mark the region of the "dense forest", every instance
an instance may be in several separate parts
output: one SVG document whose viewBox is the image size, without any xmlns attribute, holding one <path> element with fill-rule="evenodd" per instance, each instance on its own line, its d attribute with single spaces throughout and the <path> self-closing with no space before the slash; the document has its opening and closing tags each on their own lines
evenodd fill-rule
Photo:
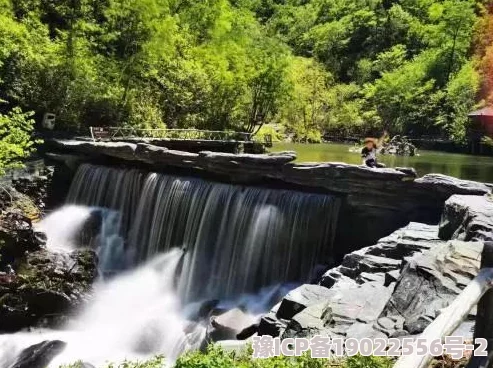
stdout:
<svg viewBox="0 0 493 368">
<path fill-rule="evenodd" d="M 17 120 L 24 126 L 32 110 L 38 122 L 45 112 L 55 113 L 58 129 L 85 132 L 90 125 L 215 129 L 255 132 L 262 126 L 261 132 L 283 133 L 297 140 L 318 141 L 323 134 L 358 135 L 385 130 L 412 135 L 435 135 L 459 141 L 464 140 L 468 111 L 486 103 L 493 84 L 493 23 L 488 16 L 488 1 L 475 0 L 71 0 L 0 0 L 0 123 Z"/>
</svg>

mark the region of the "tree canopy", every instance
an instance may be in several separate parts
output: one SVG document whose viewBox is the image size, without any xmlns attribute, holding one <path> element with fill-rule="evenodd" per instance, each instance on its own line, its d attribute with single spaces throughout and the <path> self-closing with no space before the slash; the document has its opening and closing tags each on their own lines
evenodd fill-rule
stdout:
<svg viewBox="0 0 493 368">
<path fill-rule="evenodd" d="M 324 134 L 363 134 L 385 129 L 392 133 L 440 135 L 459 141 L 464 139 L 467 112 L 480 103 L 481 91 L 491 90 L 492 44 L 487 2 L 477 0 L 79 0 L 0 0 L 0 98 L 9 104 L 0 105 L 0 113 L 6 114 L 18 105 L 25 111 L 35 111 L 37 120 L 46 112 L 56 113 L 58 128 L 86 133 L 89 125 L 128 125 L 145 128 L 159 127 L 215 129 L 255 132 L 265 123 L 277 124 L 295 139 L 316 141 Z"/>
</svg>

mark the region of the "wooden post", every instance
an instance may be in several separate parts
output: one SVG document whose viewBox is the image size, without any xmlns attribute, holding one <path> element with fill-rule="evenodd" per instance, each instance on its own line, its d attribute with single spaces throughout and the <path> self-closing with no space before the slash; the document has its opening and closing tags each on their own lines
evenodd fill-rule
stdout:
<svg viewBox="0 0 493 368">
<path fill-rule="evenodd" d="M 480 300 L 477 306 L 477 310 L 474 333 L 474 338 L 485 338 L 488 342 L 488 357 L 478 357 L 472 356 L 466 368 L 489 368 L 493 367 L 493 293 L 493 289 L 489 289 Z M 493 242 L 489 241 L 484 243 L 484 246 L 481 258 L 481 269 L 493 267 Z"/>
</svg>

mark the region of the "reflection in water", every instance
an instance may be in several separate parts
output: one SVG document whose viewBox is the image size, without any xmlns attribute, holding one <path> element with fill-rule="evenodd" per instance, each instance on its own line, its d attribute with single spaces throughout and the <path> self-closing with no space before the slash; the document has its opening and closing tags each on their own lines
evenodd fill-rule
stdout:
<svg viewBox="0 0 493 368">
<path fill-rule="evenodd" d="M 414 167 L 420 176 L 430 173 L 439 173 L 456 177 L 463 179 L 493 183 L 493 157 L 478 156 L 431 151 L 419 151 L 419 156 L 413 157 L 386 156 L 380 155 L 378 159 L 390 167 Z M 349 152 L 350 145 L 332 143 L 324 144 L 306 144 L 284 143 L 276 143 L 271 151 L 282 151 L 289 150 L 296 151 L 298 155 L 297 162 L 344 162 L 352 164 L 361 164 L 361 159 L 359 153 Z"/>
</svg>

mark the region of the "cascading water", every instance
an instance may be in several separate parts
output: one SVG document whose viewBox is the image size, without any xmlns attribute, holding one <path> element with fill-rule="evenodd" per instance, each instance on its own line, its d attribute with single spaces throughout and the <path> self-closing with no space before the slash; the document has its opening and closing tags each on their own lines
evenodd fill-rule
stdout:
<svg viewBox="0 0 493 368">
<path fill-rule="evenodd" d="M 81 359 L 96 365 L 108 360 L 119 361 L 125 358 L 144 358 L 161 353 L 171 360 L 186 349 L 198 347 L 206 333 L 203 325 L 186 321 L 192 302 L 220 298 L 224 307 L 241 305 L 253 313 L 260 313 L 271 307 L 279 295 L 284 295 L 291 282 L 298 283 L 308 281 L 315 266 L 330 259 L 340 201 L 334 196 L 212 183 L 194 178 L 177 177 L 154 173 L 146 174 L 138 170 L 117 169 L 84 164 L 80 167 L 74 179 L 67 199 L 68 205 L 48 217 L 39 227 L 48 233 L 48 245 L 55 251 L 66 251 L 78 246 L 73 236 L 91 216 L 101 219 L 97 237 L 88 243 L 98 247 L 99 265 L 103 273 L 119 273 L 109 281 L 100 280 L 96 287 L 95 296 L 82 313 L 63 330 L 0 336 L 0 366 L 6 366 L 21 349 L 45 339 L 59 339 L 68 342 L 66 350 L 52 362 L 51 367 Z"/>
<path fill-rule="evenodd" d="M 54 251 L 69 251 L 77 248 L 78 239 L 76 239 L 76 235 L 79 234 L 86 221 L 91 217 L 92 211 L 90 207 L 74 205 L 64 206 L 63 211 L 55 211 L 44 219 L 39 223 L 35 225 L 37 231 L 44 232 L 47 237 L 47 248 Z"/>
<path fill-rule="evenodd" d="M 125 236 L 128 242 L 126 246 L 127 257 L 137 263 L 149 259 L 161 252 L 177 247 L 186 249 L 186 254 L 180 281 L 180 293 L 187 302 L 201 298 L 230 298 L 259 289 L 264 286 L 293 281 L 307 281 L 314 266 L 330 257 L 340 201 L 333 196 L 212 183 L 194 178 L 183 178 L 151 173 L 143 180 L 143 174 L 136 170 L 121 170 L 85 164 L 79 168 L 68 196 L 68 202 L 91 206 L 106 207 L 119 211 L 123 218 Z M 136 191 L 141 195 L 136 201 Z"/>
<path fill-rule="evenodd" d="M 165 254 L 157 256 L 151 261 L 132 271 L 124 273 L 110 281 L 96 285 L 94 298 L 84 311 L 62 331 L 42 330 L 12 335 L 0 335 L 0 367 L 9 367 L 21 350 L 40 341 L 57 339 L 67 342 L 67 346 L 63 352 L 51 362 L 50 367 L 57 368 L 61 365 L 81 360 L 91 363 L 98 367 L 104 366 L 107 361 L 122 361 L 126 359 L 143 359 L 156 354 L 164 354 L 171 362 L 184 350 L 197 348 L 204 337 L 205 328 L 199 325 L 190 325 L 181 315 L 181 305 L 173 286 L 178 265 L 183 255 L 181 250 L 175 249 Z"/>
</svg>

